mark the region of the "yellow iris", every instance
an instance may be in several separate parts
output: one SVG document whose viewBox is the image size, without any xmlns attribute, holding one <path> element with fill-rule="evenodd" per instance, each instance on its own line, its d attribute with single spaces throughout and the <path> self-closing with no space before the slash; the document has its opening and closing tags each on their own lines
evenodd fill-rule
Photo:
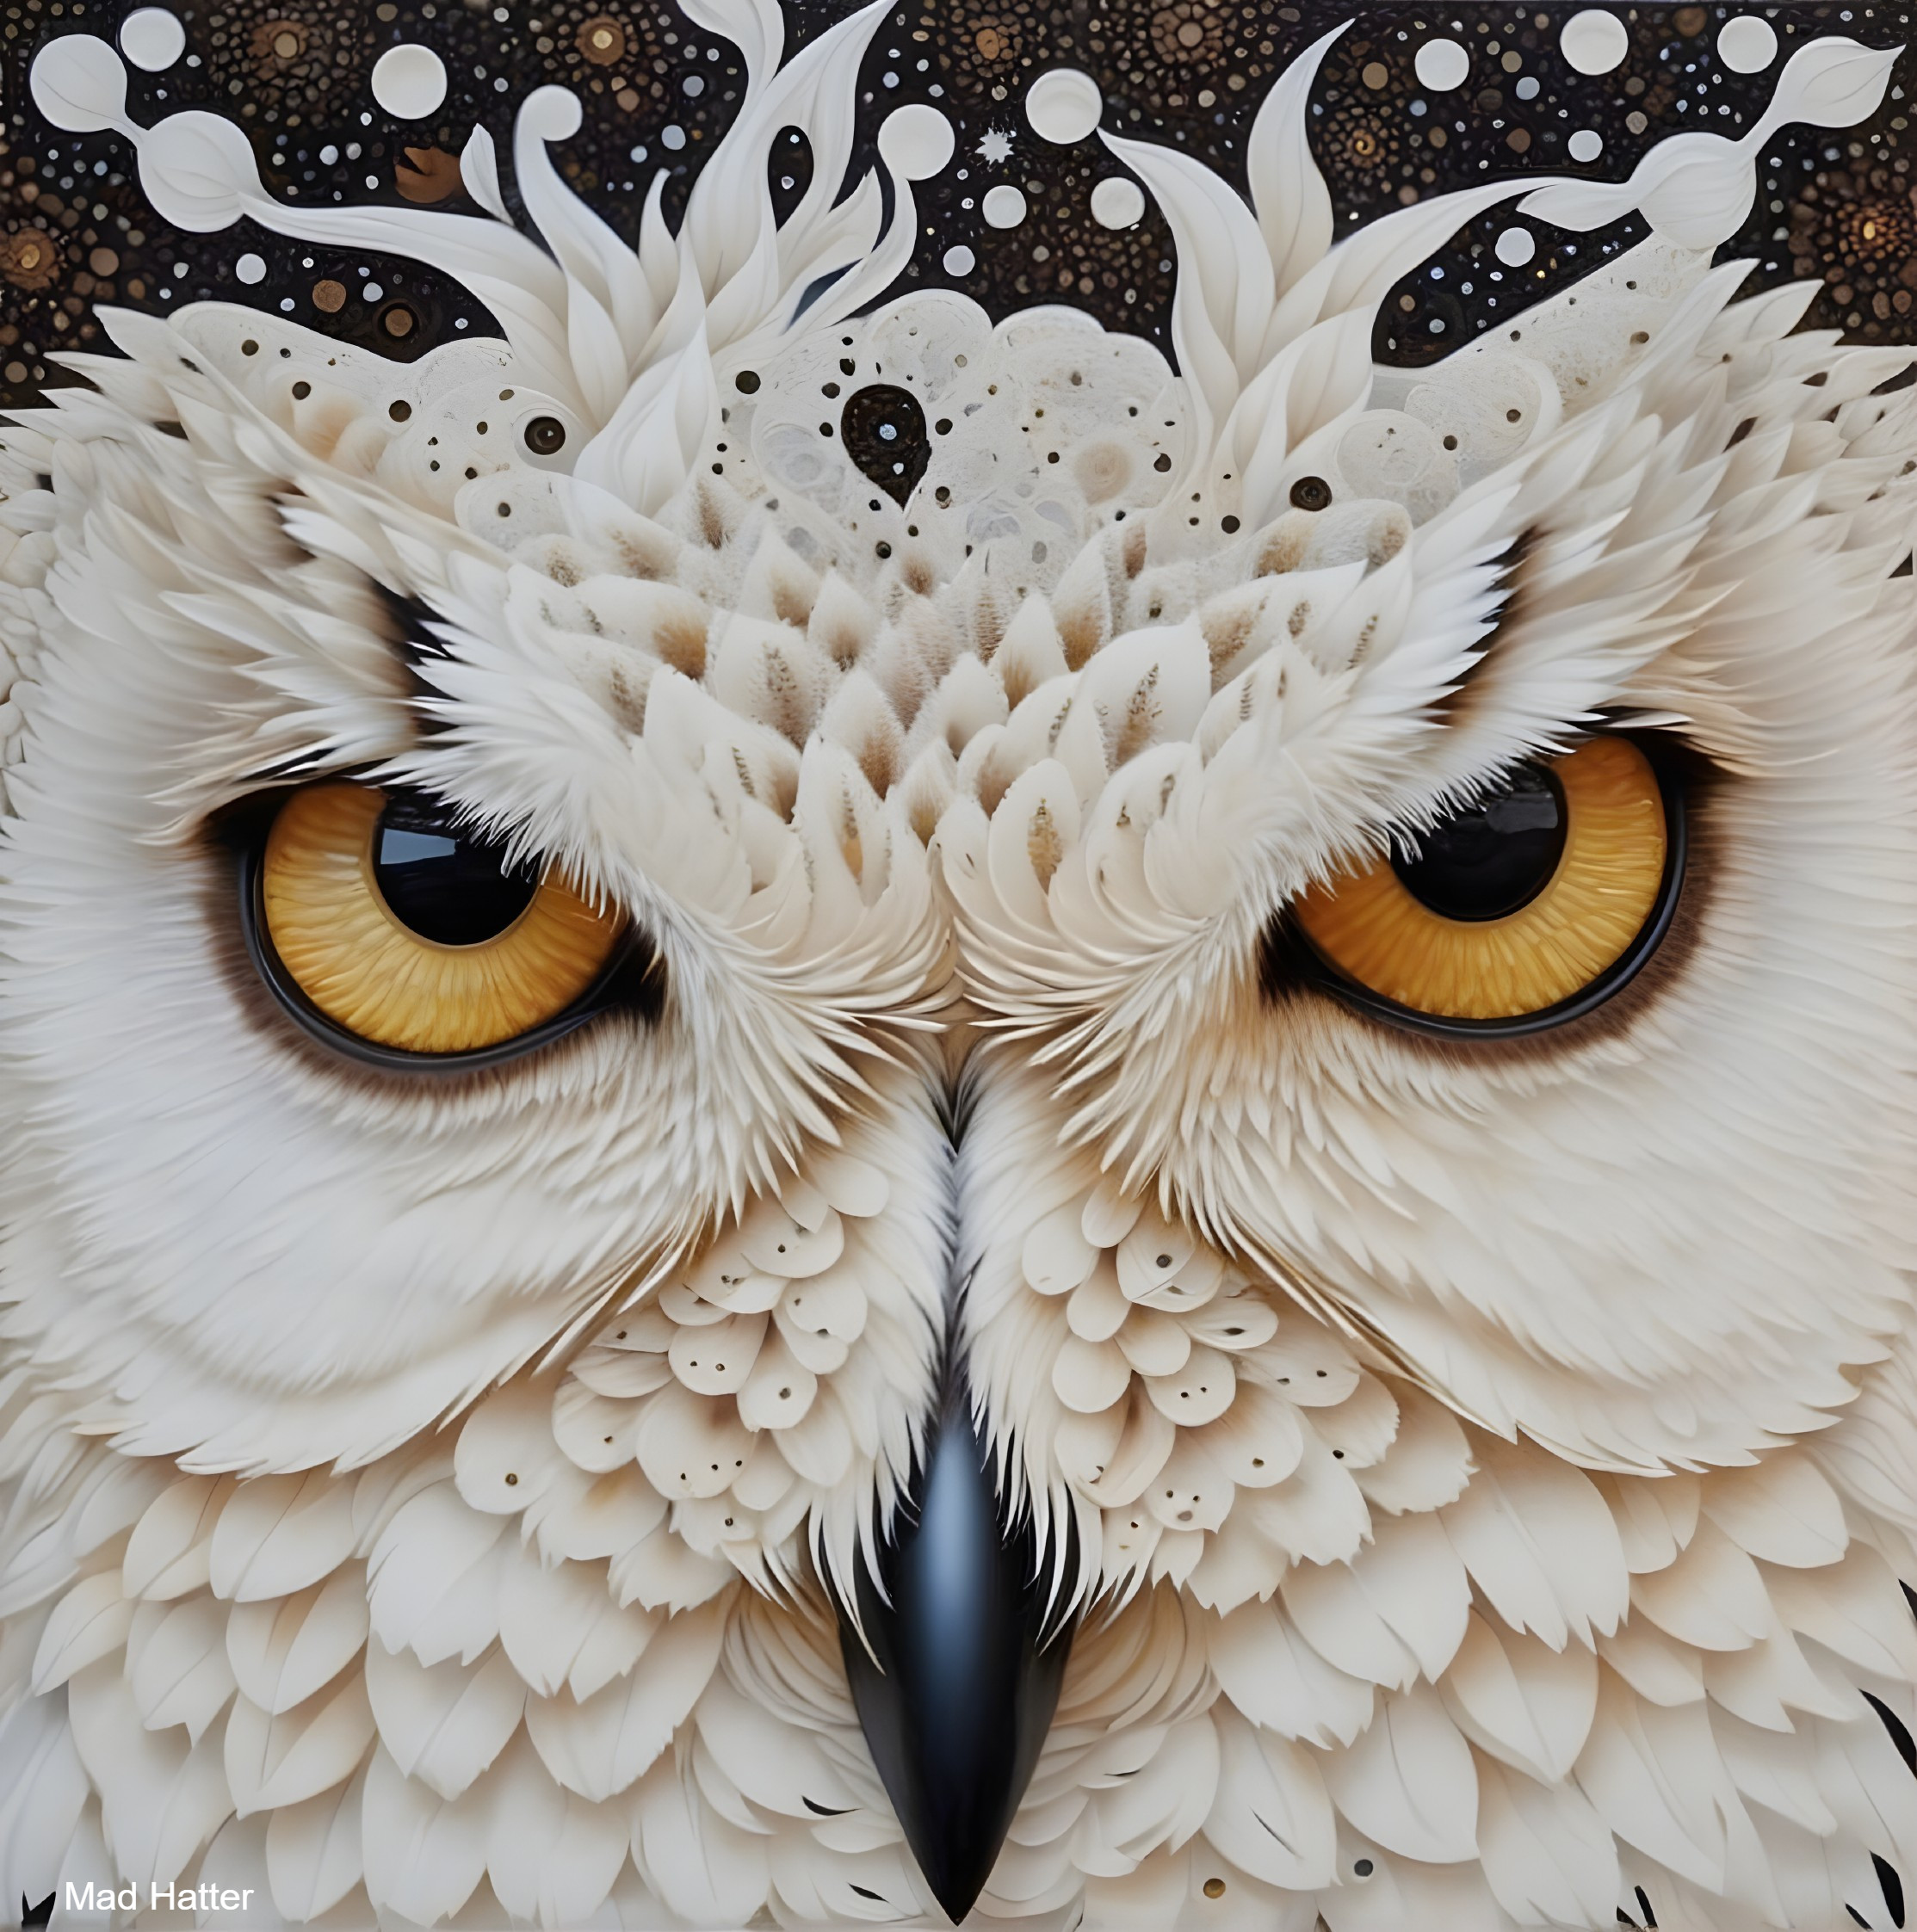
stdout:
<svg viewBox="0 0 1917 1932">
<path fill-rule="evenodd" d="M 268 839 L 261 884 L 266 929 L 286 971 L 316 1008 L 345 1030 L 374 1043 L 424 1054 L 469 1052 L 512 1040 L 565 1011 L 586 991 L 603 970 L 621 929 L 616 916 L 595 910 L 554 873 L 547 872 L 523 911 L 498 934 L 473 945 L 446 945 L 424 938 L 397 917 L 380 892 L 374 869 L 374 837 L 386 799 L 380 791 L 350 783 L 332 783 L 294 792 L 281 809 Z"/>
<path fill-rule="evenodd" d="M 1666 863 L 1667 827 L 1659 781 L 1642 750 L 1623 737 L 1596 738 L 1550 766 L 1565 804 L 1565 838 L 1556 868 L 1533 898 L 1506 917 L 1481 920 L 1449 919 L 1420 902 L 1382 858 L 1331 888 L 1313 888 L 1296 903 L 1296 918 L 1316 949 L 1353 981 L 1401 1006 L 1428 1015 L 1469 1020 L 1511 1019 L 1539 1012 L 1575 996 L 1599 978 L 1629 947 L 1657 904 Z"/>
</svg>

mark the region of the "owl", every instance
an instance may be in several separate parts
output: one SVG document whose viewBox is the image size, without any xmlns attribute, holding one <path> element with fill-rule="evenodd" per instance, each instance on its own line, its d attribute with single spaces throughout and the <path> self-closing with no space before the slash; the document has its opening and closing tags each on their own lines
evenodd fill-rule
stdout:
<svg viewBox="0 0 1917 1932">
<path fill-rule="evenodd" d="M 549 153 L 581 117 L 556 87 L 520 108 L 507 195 L 483 129 L 460 158 L 475 215 L 270 196 L 238 128 L 197 109 L 136 125 L 117 54 L 83 34 L 45 47 L 32 86 L 56 126 L 123 134 L 162 219 L 203 233 L 234 224 L 425 264 L 462 282 L 499 326 L 398 365 L 250 307 L 102 313 L 114 346 L 0 436 L 0 1900 L 65 1923 L 602 1928 L 985 1924 L 1314 1929 L 1899 1925 L 1917 1849 L 1917 1359 L 1911 1303 L 1917 1124 L 1917 418 L 1906 352 L 1796 330 L 1812 284 L 1752 296 L 1715 251 L 1749 211 L 1759 148 L 1786 124 L 1850 127 L 1883 98 L 1895 52 L 1806 39 L 1747 133 L 1662 140 L 1622 181 L 1532 176 L 1428 199 L 1338 238 L 1308 135 L 1319 41 L 1277 80 L 1249 136 L 1246 194 L 1174 148 L 1105 135 L 1176 241 L 1173 357 L 1061 305 L 993 319 L 956 292 L 894 293 L 954 136 L 931 105 L 897 108 L 850 186 L 869 5 L 787 57 L 770 0 L 699 0 L 750 80 L 676 227 L 653 185 L 634 249 L 566 187 Z M 1373 362 L 1378 304 L 1466 221 L 1514 200 L 1572 233 L 1636 218 L 1640 240 L 1414 371 Z M 765 187 L 771 144 L 798 127 L 814 166 L 781 219 Z M 1091 118 L 1097 90 L 1062 71 L 1036 84 Z"/>
</svg>

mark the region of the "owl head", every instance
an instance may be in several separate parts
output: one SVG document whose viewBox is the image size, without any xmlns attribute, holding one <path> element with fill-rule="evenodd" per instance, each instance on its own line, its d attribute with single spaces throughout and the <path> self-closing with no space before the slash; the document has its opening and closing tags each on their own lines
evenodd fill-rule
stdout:
<svg viewBox="0 0 1917 1932">
<path fill-rule="evenodd" d="M 1666 141 L 1623 183 L 1500 183 L 1398 211 L 1339 244 L 1306 134 L 1316 46 L 1268 97 L 1249 145 L 1251 201 L 1178 152 L 1110 138 L 1177 240 L 1176 360 L 1059 307 L 998 320 L 949 292 L 885 299 L 916 237 L 911 186 L 948 164 L 951 130 L 925 106 L 885 121 L 875 169 L 841 199 L 869 7 L 781 61 L 774 15 L 714 5 L 751 69 L 745 104 L 672 231 L 654 188 L 634 250 L 562 185 L 546 150 L 578 125 L 570 96 L 536 91 L 517 120 L 515 226 L 483 132 L 461 159 L 479 215 L 294 207 L 267 196 L 238 131 L 197 111 L 136 127 L 112 51 L 73 37 L 40 56 L 35 96 L 59 126 L 124 133 L 156 209 L 187 230 L 236 221 L 410 256 L 458 277 L 503 329 L 399 367 L 252 309 L 102 315 L 118 351 L 0 435 L 0 636 L 11 664 L 0 824 L 9 1467 L 22 1475 L 0 1602 L 33 1624 L 30 1719 L 73 1764 L 69 1842 L 145 1876 L 258 1858 L 282 1914 L 348 1898 L 428 1920 L 490 1887 L 510 1912 L 565 1916 L 516 1849 L 363 1855 L 301 1893 L 269 1821 L 300 1805 L 640 1807 L 605 1877 L 685 1917 L 920 1910 L 927 1896 L 858 1735 L 820 1589 L 852 1603 L 926 1447 L 941 1375 L 962 1373 L 1007 1515 L 1030 1522 L 1052 1603 L 1108 1619 L 1065 1696 L 1183 1656 L 1153 1694 L 1265 1708 L 1234 1662 L 1314 1612 L 1308 1584 L 1527 1480 L 1599 1546 L 1648 1491 L 1821 1445 L 1873 1497 L 1868 1435 L 1901 1400 L 1913 1230 L 1917 708 L 1909 669 L 1914 425 L 1902 355 L 1793 332 L 1807 290 L 1748 297 L 1710 252 L 1748 210 L 1757 148 L 1787 120 L 1850 126 L 1882 97 L 1889 59 L 1844 40 L 1807 44 L 1749 134 Z M 173 1777 L 226 1725 L 198 1826 L 149 1838 L 114 1725 L 164 1731 L 139 1686 L 154 1602 L 213 1620 L 339 1589 L 340 1658 L 288 1703 L 226 1645 Z M 1579 231 L 1636 213 L 1649 232 L 1567 289 L 1416 373 L 1373 365 L 1376 306 L 1464 219 L 1528 188 L 1530 213 Z M 367 1688 L 321 1783 L 281 1773 L 288 1723 L 347 1674 Z M 490 1726 L 422 1736 L 423 1683 L 487 1673 Z M 793 124 L 813 141 L 814 183 L 782 223 L 764 188 L 771 142 Z M 1114 1776 L 1062 1716 L 1031 1804 Z M 1557 1646 L 1623 1615 L 1623 1557 Z M 1245 1852 L 1239 1868 L 1302 1898 L 1333 1881 L 1314 1863 L 1278 1878 Z M 1355 1799 L 1345 1825 L 1402 1852 Z"/>
</svg>

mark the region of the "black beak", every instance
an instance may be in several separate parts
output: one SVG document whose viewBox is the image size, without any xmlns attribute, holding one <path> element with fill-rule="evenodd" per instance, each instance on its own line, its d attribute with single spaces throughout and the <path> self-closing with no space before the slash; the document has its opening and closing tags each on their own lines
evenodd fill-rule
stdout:
<svg viewBox="0 0 1917 1932">
<path fill-rule="evenodd" d="M 1048 1633 L 1030 1525 L 1002 1523 L 993 1484 L 962 1392 L 948 1395 L 939 1427 L 913 1485 L 914 1521 L 904 1517 L 879 1560 L 884 1597 L 861 1566 L 856 1598 L 864 1638 L 840 1605 L 841 1645 L 861 1725 L 908 1843 L 931 1891 L 955 1925 L 965 1917 L 988 1877 L 1031 1775 L 1054 1710 L 1070 1640 L 1068 1626 Z"/>
</svg>

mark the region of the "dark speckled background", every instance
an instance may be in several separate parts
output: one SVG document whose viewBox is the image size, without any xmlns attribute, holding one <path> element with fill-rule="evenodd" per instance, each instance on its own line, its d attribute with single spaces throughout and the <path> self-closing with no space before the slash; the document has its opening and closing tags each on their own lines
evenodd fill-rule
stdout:
<svg viewBox="0 0 1917 1932">
<path fill-rule="evenodd" d="M 1313 90 L 1314 141 L 1344 226 L 1432 193 L 1512 173 L 1568 170 L 1616 180 L 1658 137 L 1689 127 L 1735 134 L 1759 114 L 1794 43 L 1832 32 L 1886 46 L 1911 39 L 1909 9 L 1816 4 L 1614 8 L 1630 39 L 1623 64 L 1597 79 L 1574 73 L 1558 47 L 1567 8 L 1271 5 L 1252 0 L 920 0 L 895 12 L 875 36 L 862 76 L 865 153 L 886 111 L 907 100 L 935 100 L 955 124 L 958 155 L 919 194 L 923 234 L 906 281 L 962 287 L 996 312 L 1065 299 L 1166 346 L 1173 263 L 1156 210 L 1128 231 L 1104 230 L 1088 213 L 1090 186 L 1118 167 L 1095 139 L 1071 150 L 1040 142 L 1023 117 L 1024 89 L 1048 65 L 1083 66 L 1106 92 L 1105 127 L 1179 145 L 1236 177 L 1251 118 L 1275 76 L 1301 46 L 1349 19 Z M 311 202 L 400 201 L 466 207 L 455 157 L 475 119 L 505 145 L 516 103 L 535 85 L 559 80 L 583 94 L 585 126 L 556 156 L 572 182 L 629 234 L 653 172 L 668 167 L 671 212 L 737 108 L 745 77 L 737 52 L 650 0 L 195 0 L 175 9 L 187 32 L 186 56 L 164 75 L 133 74 L 132 109 L 144 121 L 189 105 L 219 108 L 249 130 L 273 191 Z M 180 235 L 153 218 L 118 136 L 71 137 L 48 128 L 30 105 L 25 72 L 35 48 L 63 32 L 115 33 L 125 0 L 7 0 L 0 84 L 0 404 L 18 404 L 60 376 L 47 352 L 98 342 L 96 300 L 159 312 L 215 296 L 286 312 L 316 329 L 405 358 L 487 319 L 464 293 L 411 263 L 331 252 L 239 226 L 215 236 Z M 1906 75 L 1899 71 L 1880 114 L 1856 130 L 1793 130 L 1766 148 L 1752 220 L 1725 252 L 1754 258 L 1759 281 L 1820 278 L 1811 322 L 1876 341 L 1917 341 L 1917 219 Z M 1376 346 L 1386 361 L 1426 361 L 1635 238 L 1634 224 L 1580 238 L 1537 227 L 1537 255 L 1520 270 L 1500 264 L 1491 244 L 1515 219 L 1506 210 L 1474 224 L 1384 305 Z M 399 122 L 374 102 L 368 79 L 380 51 L 424 40 L 445 58 L 451 89 L 432 122 Z M 1715 53 L 1718 28 L 1743 10 L 1762 14 L 1783 43 L 1766 72 L 1730 73 Z M 1462 88 L 1437 95 L 1419 87 L 1414 56 L 1434 34 L 1463 42 L 1472 71 Z M 999 182 L 1021 188 L 1029 212 L 1016 229 L 987 227 L 978 203 Z M 796 135 L 774 150 L 774 193 L 783 201 L 805 185 L 809 157 Z M 788 9 L 788 46 L 842 16 L 844 1 L 797 0 Z M 1602 136 L 1602 153 L 1582 167 L 1568 159 L 1568 137 L 1580 127 Z M 232 265 L 250 250 L 269 264 L 265 281 L 244 287 Z M 961 242 L 974 253 L 969 273 L 947 274 L 944 254 Z"/>
</svg>

